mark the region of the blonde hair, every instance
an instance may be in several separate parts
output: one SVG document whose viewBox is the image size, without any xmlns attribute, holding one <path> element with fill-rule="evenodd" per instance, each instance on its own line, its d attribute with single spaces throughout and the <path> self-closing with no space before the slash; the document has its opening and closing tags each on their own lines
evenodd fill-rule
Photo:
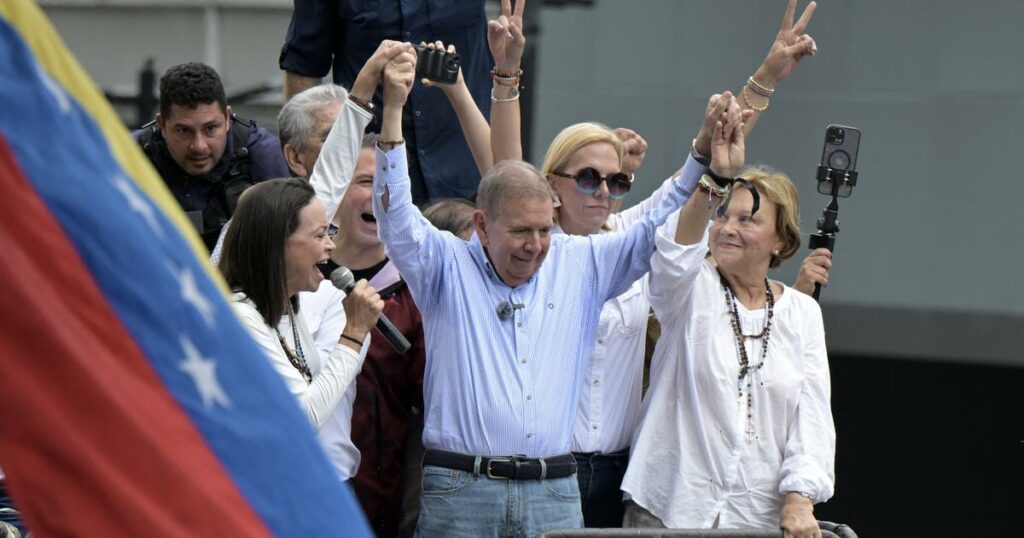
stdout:
<svg viewBox="0 0 1024 538">
<path fill-rule="evenodd" d="M 738 176 L 749 181 L 761 194 L 776 205 L 777 211 L 775 222 L 776 232 L 783 243 L 778 255 L 773 255 L 769 266 L 775 268 L 795 254 L 801 246 L 801 238 L 799 226 L 799 196 L 796 188 L 788 176 L 781 172 L 766 166 L 758 166 L 746 168 Z"/>
<path fill-rule="evenodd" d="M 566 166 L 576 152 L 585 146 L 595 143 L 607 143 L 613 147 L 617 155 L 619 166 L 621 166 L 624 150 L 623 142 L 610 128 L 602 124 L 594 122 L 585 122 L 572 125 L 564 129 L 554 138 L 549 147 L 539 172 L 547 179 L 552 172 L 563 172 L 562 168 Z M 555 207 L 555 222 L 558 222 L 559 208 Z"/>
</svg>

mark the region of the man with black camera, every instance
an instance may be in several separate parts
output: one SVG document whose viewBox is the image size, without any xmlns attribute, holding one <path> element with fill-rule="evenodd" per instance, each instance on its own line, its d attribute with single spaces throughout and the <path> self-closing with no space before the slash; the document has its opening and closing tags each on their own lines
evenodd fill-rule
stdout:
<svg viewBox="0 0 1024 538">
<path fill-rule="evenodd" d="M 411 2 L 390 0 L 365 5 L 352 0 L 295 0 L 293 14 L 279 63 L 285 74 L 285 99 L 318 83 L 331 70 L 336 84 L 350 88 L 364 63 L 384 38 L 412 43 L 441 41 L 454 45 L 459 53 L 464 77 L 476 104 L 487 118 L 490 113 L 491 68 L 493 64 L 486 45 L 486 18 L 483 0 L 419 0 Z M 455 115 L 444 94 L 418 84 L 413 89 L 403 115 L 414 203 L 421 205 L 430 200 L 444 198 L 473 198 L 481 177 Z M 374 100 L 378 109 L 383 105 L 379 91 Z"/>
<path fill-rule="evenodd" d="M 200 63 L 185 63 L 170 68 L 160 79 L 160 110 L 155 120 L 133 134 L 201 236 L 208 249 L 213 248 L 224 225 L 232 215 L 242 190 L 262 180 L 290 175 L 278 138 L 252 121 L 234 115 L 227 103 L 220 77 L 212 68 Z"/>
</svg>

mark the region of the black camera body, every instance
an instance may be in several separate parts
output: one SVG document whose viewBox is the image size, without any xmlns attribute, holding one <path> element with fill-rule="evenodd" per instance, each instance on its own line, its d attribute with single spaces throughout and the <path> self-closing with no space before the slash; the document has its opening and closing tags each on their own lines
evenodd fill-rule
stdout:
<svg viewBox="0 0 1024 538">
<path fill-rule="evenodd" d="M 458 53 L 450 53 L 440 50 L 432 50 L 418 45 L 414 47 L 417 55 L 416 76 L 419 79 L 425 78 L 443 84 L 454 84 L 457 80 L 461 63 L 461 59 Z"/>
</svg>

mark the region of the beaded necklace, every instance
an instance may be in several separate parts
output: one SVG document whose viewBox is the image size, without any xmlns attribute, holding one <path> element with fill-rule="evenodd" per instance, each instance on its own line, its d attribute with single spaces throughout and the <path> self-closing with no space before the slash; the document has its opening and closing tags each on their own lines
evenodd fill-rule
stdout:
<svg viewBox="0 0 1024 538">
<path fill-rule="evenodd" d="M 749 439 L 756 438 L 752 409 L 752 383 L 753 373 L 760 370 L 764 365 L 767 354 L 775 300 L 774 295 L 767 277 L 765 277 L 766 300 L 767 308 L 764 327 L 760 333 L 752 335 L 745 335 L 742 331 L 734 292 L 725 277 L 719 273 L 721 283 L 724 290 L 727 307 L 729 311 L 731 324 L 738 349 L 739 366 L 738 383 L 738 398 L 742 401 L 744 385 L 746 386 L 747 398 L 747 424 L 746 433 Z M 751 365 L 745 345 L 746 339 L 761 339 L 759 363 Z"/>
<path fill-rule="evenodd" d="M 284 350 L 290 362 L 300 373 L 307 383 L 311 383 L 312 379 L 312 375 L 304 356 L 299 336 L 297 331 L 294 313 L 289 303 L 289 320 L 293 335 L 293 340 L 295 344 L 295 351 L 293 352 L 287 344 L 284 338 L 275 326 L 275 331 Z"/>
</svg>

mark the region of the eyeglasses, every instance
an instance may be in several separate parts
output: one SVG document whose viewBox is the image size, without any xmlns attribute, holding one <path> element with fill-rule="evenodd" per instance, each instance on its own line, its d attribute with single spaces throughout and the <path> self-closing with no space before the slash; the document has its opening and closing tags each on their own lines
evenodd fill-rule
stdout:
<svg viewBox="0 0 1024 538">
<path fill-rule="evenodd" d="M 550 172 L 554 175 L 575 180 L 577 190 L 581 193 L 587 195 L 593 195 L 600 187 L 601 182 L 607 182 L 609 197 L 616 200 L 624 198 L 629 192 L 631 188 L 632 182 L 629 175 L 621 172 L 613 173 L 603 177 L 594 167 L 587 167 L 580 170 L 574 175 L 567 174 L 560 172 Z"/>
<path fill-rule="evenodd" d="M 329 237 L 333 240 L 339 232 L 339 228 L 335 223 L 330 223 L 328 227 L 326 232 L 328 237 Z"/>
</svg>

